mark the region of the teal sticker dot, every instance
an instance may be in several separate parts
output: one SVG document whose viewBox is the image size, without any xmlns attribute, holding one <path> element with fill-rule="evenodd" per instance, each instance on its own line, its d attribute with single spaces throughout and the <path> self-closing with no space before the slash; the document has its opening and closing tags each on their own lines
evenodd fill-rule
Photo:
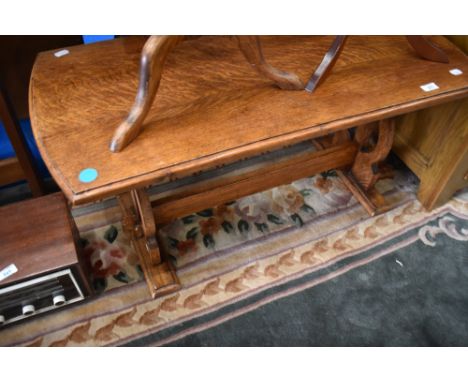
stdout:
<svg viewBox="0 0 468 382">
<path fill-rule="evenodd" d="M 79 175 L 79 180 L 84 183 L 89 183 L 95 181 L 98 176 L 98 172 L 96 169 L 92 168 L 87 168 L 83 170 L 82 170 Z"/>
</svg>

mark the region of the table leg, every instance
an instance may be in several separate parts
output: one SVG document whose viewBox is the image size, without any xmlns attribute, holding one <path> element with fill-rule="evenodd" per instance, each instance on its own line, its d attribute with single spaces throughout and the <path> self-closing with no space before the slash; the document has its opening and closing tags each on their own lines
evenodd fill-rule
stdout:
<svg viewBox="0 0 468 382">
<path fill-rule="evenodd" d="M 381 166 L 382 162 L 388 155 L 391 149 L 393 141 L 395 129 L 395 123 L 394 119 L 386 119 L 378 122 L 357 127 L 354 138 L 360 148 L 350 172 L 347 176 L 347 180 L 351 188 L 362 198 L 361 202 L 369 213 L 372 215 L 386 211 L 392 208 L 386 201 L 383 195 L 381 195 L 375 187 L 375 183 L 380 179 L 392 177 L 392 171 Z M 377 135 L 375 143 L 372 139 Z"/>
<path fill-rule="evenodd" d="M 374 186 L 377 181 L 384 178 L 393 176 L 391 172 L 380 167 L 381 162 L 385 159 L 390 151 L 392 145 L 395 128 L 394 120 L 388 119 L 380 122 L 359 126 L 355 129 L 354 141 L 358 144 L 359 149 L 350 172 L 336 169 L 338 175 L 345 185 L 371 216 L 388 210 L 392 208 Z M 343 143 L 351 139 L 347 131 L 337 131 L 332 137 L 327 137 L 321 140 L 314 140 L 314 145 L 319 149 L 332 146 L 339 143 Z M 377 132 L 377 137 L 374 143 L 374 137 Z"/>
<path fill-rule="evenodd" d="M 153 298 L 176 291 L 180 288 L 180 284 L 173 266 L 171 262 L 163 258 L 160 253 L 156 238 L 156 226 L 148 195 L 144 189 L 140 189 L 119 195 L 118 199 L 120 207 L 122 211 L 122 224 L 124 232 L 130 236 L 134 248 L 138 254 L 140 261 L 150 293 Z"/>
<path fill-rule="evenodd" d="M 395 121 L 392 119 L 380 120 L 377 127 L 372 124 L 360 126 L 356 129 L 355 139 L 358 143 L 360 148 L 352 168 L 351 173 L 363 188 L 366 191 L 372 188 L 379 179 L 381 179 L 383 174 L 379 170 L 379 164 L 386 158 L 390 151 L 393 142 L 395 127 Z M 371 139 L 377 129 L 378 138 L 376 142 L 373 146 Z"/>
</svg>

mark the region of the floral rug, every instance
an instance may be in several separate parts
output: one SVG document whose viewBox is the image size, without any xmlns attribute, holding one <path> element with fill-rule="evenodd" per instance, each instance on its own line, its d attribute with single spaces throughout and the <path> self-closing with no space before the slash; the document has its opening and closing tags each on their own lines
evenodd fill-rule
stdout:
<svg viewBox="0 0 468 382">
<path fill-rule="evenodd" d="M 256 245 L 261 241 L 302 228 L 313 230 L 312 222 L 352 205 L 357 205 L 355 200 L 333 170 L 310 178 L 302 179 L 291 184 L 279 187 L 260 193 L 245 197 L 236 201 L 211 208 L 183 217 L 161 228 L 157 234 L 161 249 L 173 262 L 180 274 L 197 273 L 202 263 L 210 266 L 214 261 L 229 256 L 243 257 L 241 251 L 245 246 Z M 77 219 L 78 224 L 85 225 L 84 221 L 89 222 L 81 230 L 85 253 L 92 265 L 93 285 L 96 292 L 100 292 L 141 279 L 143 275 L 136 255 L 121 231 L 121 227 L 119 223 L 97 227 L 94 214 Z M 390 191 L 394 183 L 380 184 L 381 189 Z M 234 248 L 240 252 L 234 255 Z M 215 267 L 222 266 L 216 261 Z M 115 210 L 116 217 L 120 214 Z"/>
<path fill-rule="evenodd" d="M 220 318 L 213 318 L 217 313 L 225 320 L 233 319 L 247 312 L 245 304 L 253 298 L 264 298 L 267 304 L 275 299 L 267 294 L 305 277 L 319 276 L 319 272 L 331 272 L 308 284 L 307 289 L 336 277 L 362 263 L 361 254 L 399 237 L 417 226 L 421 228 L 434 218 L 438 218 L 449 211 L 464 219 L 468 217 L 468 193 L 460 194 L 448 204 L 429 213 L 425 211 L 415 197 L 417 181 L 409 171 L 397 171 L 394 179 L 379 181 L 378 188 L 395 208 L 382 215 L 370 217 L 344 186 L 334 171 L 330 171 L 190 215 L 181 218 L 161 228 L 158 239 L 162 250 L 175 263 L 182 286 L 179 292 L 153 300 L 149 296 L 137 258 L 120 226 L 120 213 L 114 200 L 74 210 L 75 219 L 79 228 L 87 257 L 92 267 L 92 283 L 97 295 L 83 303 L 3 329 L 0 333 L 0 345 L 39 346 L 73 346 L 154 345 L 168 344 L 192 334 L 196 327 L 199 332 L 213 326 Z M 353 266 L 348 264 L 340 272 L 329 268 L 346 259 L 354 259 L 358 262 Z M 467 231 L 460 232 L 453 227 L 447 230 L 457 241 L 466 241 Z M 437 232 L 428 228 L 420 238 L 431 246 L 431 239 Z"/>
</svg>

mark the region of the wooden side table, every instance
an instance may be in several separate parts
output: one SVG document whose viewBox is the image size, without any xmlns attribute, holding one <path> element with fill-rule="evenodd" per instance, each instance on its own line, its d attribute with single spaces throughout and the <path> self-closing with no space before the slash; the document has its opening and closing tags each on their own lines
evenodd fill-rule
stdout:
<svg viewBox="0 0 468 382">
<path fill-rule="evenodd" d="M 450 64 L 421 60 L 401 37 L 350 37 L 331 77 L 311 94 L 305 91 L 284 91 L 272 86 L 272 82 L 252 71 L 233 40 L 227 37 L 205 37 L 180 43 L 167 58 L 156 101 L 149 111 L 142 131 L 129 147 L 118 153 L 109 152 L 108 145 L 115 129 L 127 114 L 137 88 L 140 53 L 146 38 L 132 37 L 72 48 L 67 55 L 57 57 L 50 51 L 38 55 L 31 78 L 30 101 L 32 126 L 40 151 L 51 173 L 70 201 L 76 205 L 117 195 L 123 212 L 123 227 L 130 235 L 139 254 L 150 292 L 154 297 L 180 288 L 175 270 L 159 251 L 156 239 L 157 226 L 175 218 L 326 170 L 337 168 L 346 184 L 372 215 L 385 207 L 372 185 L 383 175 L 378 165 L 387 155 L 393 142 L 394 116 L 468 97 L 468 76 L 453 76 L 448 71 L 454 66 L 468 73 L 468 59 L 443 37 L 433 39 L 448 56 Z M 296 74 L 303 80 L 310 76 L 310 62 L 319 62 L 333 39 L 329 37 L 262 37 L 264 51 L 272 65 Z M 246 158 L 261 158 L 258 164 L 229 171 L 234 163 L 247 163 Z M 149 198 L 145 187 L 159 183 L 161 192 Z M 287 151 L 299 143 L 318 150 Z M 420 87 L 431 82 L 437 83 L 438 87 L 426 92 Z M 353 138 L 348 132 L 356 127 Z"/>
</svg>

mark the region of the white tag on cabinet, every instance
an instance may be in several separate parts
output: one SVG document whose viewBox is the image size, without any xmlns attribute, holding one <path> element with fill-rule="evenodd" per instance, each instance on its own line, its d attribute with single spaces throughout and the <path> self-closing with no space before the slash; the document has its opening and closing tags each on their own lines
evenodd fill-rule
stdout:
<svg viewBox="0 0 468 382">
<path fill-rule="evenodd" d="M 0 271 L 0 281 L 2 281 L 5 279 L 18 271 L 17 266 L 16 268 L 15 264 L 10 264 L 10 265 L 4 268 Z"/>
</svg>

